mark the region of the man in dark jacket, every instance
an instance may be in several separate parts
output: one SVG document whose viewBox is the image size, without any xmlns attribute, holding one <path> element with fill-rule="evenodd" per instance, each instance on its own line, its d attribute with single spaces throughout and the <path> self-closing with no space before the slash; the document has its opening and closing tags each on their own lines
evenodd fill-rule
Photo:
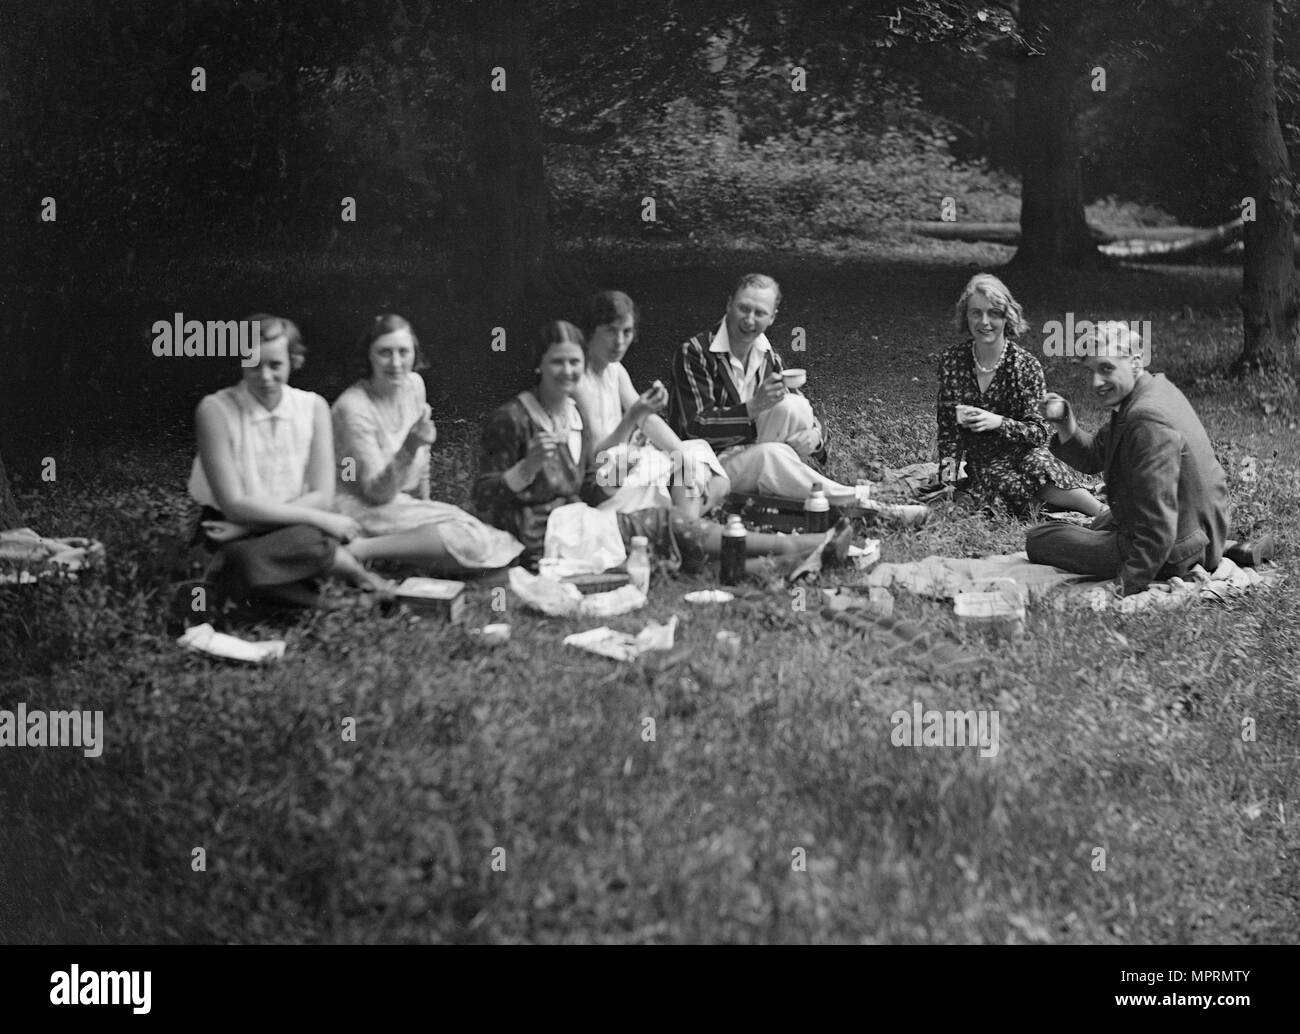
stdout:
<svg viewBox="0 0 1300 1034">
<path fill-rule="evenodd" d="M 1057 437 L 1050 446 L 1055 455 L 1085 473 L 1104 473 L 1110 508 L 1095 519 L 1090 529 L 1061 524 L 1038 525 L 1026 533 L 1029 560 L 1100 578 L 1120 578 L 1120 596 L 1144 591 L 1153 581 L 1186 575 L 1198 564 L 1211 573 L 1221 562 L 1227 533 L 1229 504 L 1226 480 L 1203 427 L 1184 394 L 1161 374 L 1151 375 L 1143 367 L 1143 346 L 1124 323 L 1111 323 L 1096 326 L 1094 354 L 1083 360 L 1092 372 L 1092 389 L 1103 406 L 1111 410 L 1110 425 L 1093 435 L 1079 428 L 1069 403 L 1051 392 L 1043 399 L 1044 415 L 1055 427 Z M 1052 410 L 1061 402 L 1059 416 Z"/>
<path fill-rule="evenodd" d="M 764 334 L 775 318 L 780 300 L 779 285 L 764 274 L 750 274 L 740 279 L 729 300 L 725 317 L 715 329 L 698 334 L 683 344 L 673 357 L 669 421 L 679 437 L 704 439 L 713 447 L 736 492 L 756 492 L 792 498 L 805 498 L 814 484 L 821 483 L 829 502 L 853 502 L 855 489 L 831 481 L 813 465 L 826 461 L 824 431 L 798 388 L 786 388 L 782 375 L 784 365 Z"/>
</svg>

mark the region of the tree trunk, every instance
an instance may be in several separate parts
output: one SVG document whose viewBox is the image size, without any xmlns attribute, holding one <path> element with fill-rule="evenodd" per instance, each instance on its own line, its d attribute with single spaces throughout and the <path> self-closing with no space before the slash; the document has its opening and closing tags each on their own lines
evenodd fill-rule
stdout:
<svg viewBox="0 0 1300 1034">
<path fill-rule="evenodd" d="M 1280 126 L 1276 102 L 1274 44 L 1274 13 L 1272 0 L 1252 0 L 1239 9 L 1243 33 L 1243 51 L 1250 55 L 1244 77 L 1244 107 L 1243 132 L 1249 195 L 1256 200 L 1256 219 L 1244 223 L 1243 290 L 1240 303 L 1243 315 L 1244 345 L 1236 370 L 1273 366 L 1294 366 L 1300 353 L 1300 291 L 1293 262 L 1294 181 Z"/>
<path fill-rule="evenodd" d="M 453 214 L 453 274 L 458 294 L 473 292 L 474 300 L 503 319 L 516 313 L 525 296 L 547 298 L 569 293 L 557 265 L 548 220 L 549 196 L 544 170 L 543 123 L 532 89 L 527 4 L 516 0 L 482 0 L 470 24 L 471 42 L 466 49 L 465 168 L 457 190 L 459 211 Z M 505 89 L 499 89 L 501 72 L 505 78 Z"/>
<path fill-rule="evenodd" d="M 1067 0 L 1025 0 L 1020 7 L 1026 38 L 1040 45 L 1020 55 L 1017 71 L 1015 107 L 1015 137 L 1021 177 L 1021 244 L 1010 265 L 1017 268 L 1066 267 L 1096 267 L 1104 264 L 1085 222 L 1080 149 L 1075 122 L 1074 90 L 1078 88 L 1084 65 L 1072 42 L 1078 35 L 1077 17 Z"/>
<path fill-rule="evenodd" d="M 24 523 L 13 496 L 2 454 L 0 454 L 0 530 L 5 530 L 22 527 Z"/>
</svg>

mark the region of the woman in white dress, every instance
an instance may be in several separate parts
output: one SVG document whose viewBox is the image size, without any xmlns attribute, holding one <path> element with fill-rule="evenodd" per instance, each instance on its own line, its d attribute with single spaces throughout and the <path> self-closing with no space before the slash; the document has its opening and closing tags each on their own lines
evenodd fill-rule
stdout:
<svg viewBox="0 0 1300 1034">
<path fill-rule="evenodd" d="M 366 571 L 344 545 L 360 534 L 356 520 L 334 511 L 334 455 L 328 406 L 320 395 L 290 387 L 289 376 L 303 364 L 306 350 L 294 322 L 264 313 L 248 317 L 260 324 L 258 365 L 244 369 L 239 383 L 203 398 L 196 410 L 197 453 L 190 473 L 189 494 L 203 509 L 193 545 L 202 545 L 211 557 L 205 578 L 213 583 L 219 598 L 212 608 L 219 611 L 223 604 L 319 604 L 318 579 L 329 574 L 387 594 L 389 583 Z"/>
<path fill-rule="evenodd" d="M 437 437 L 419 370 L 423 365 L 419 344 L 408 322 L 399 315 L 387 314 L 376 317 L 360 342 L 369 375 L 346 389 L 332 405 L 339 476 L 336 506 L 340 512 L 358 521 L 362 536 L 352 543 L 349 550 L 361 561 L 386 560 L 417 564 L 446 573 L 469 572 L 508 566 L 525 548 L 512 535 L 482 522 L 453 504 L 430 500 L 429 451 Z"/>
<path fill-rule="evenodd" d="M 621 291 L 602 291 L 588 298 L 582 329 L 586 337 L 586 370 L 573 396 L 591 430 L 596 455 L 598 484 L 617 491 L 600 507 L 630 512 L 653 507 L 671 507 L 685 516 L 696 517 L 723 503 L 731 484 L 711 447 L 704 440 L 681 440 L 658 414 L 668 403 L 668 392 L 659 380 L 640 396 L 621 362 L 635 340 L 640 314 L 631 298 Z"/>
</svg>

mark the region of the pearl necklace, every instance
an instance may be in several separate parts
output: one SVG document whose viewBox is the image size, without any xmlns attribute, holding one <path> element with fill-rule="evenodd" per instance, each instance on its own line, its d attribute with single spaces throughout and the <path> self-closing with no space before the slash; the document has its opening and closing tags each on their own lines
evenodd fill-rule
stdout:
<svg viewBox="0 0 1300 1034">
<path fill-rule="evenodd" d="M 998 368 L 1005 357 L 1006 349 L 1005 342 L 1002 348 L 997 359 L 992 367 L 986 368 L 981 364 L 973 340 L 972 342 L 972 355 L 974 363 L 979 371 L 986 374 L 994 373 Z"/>
</svg>

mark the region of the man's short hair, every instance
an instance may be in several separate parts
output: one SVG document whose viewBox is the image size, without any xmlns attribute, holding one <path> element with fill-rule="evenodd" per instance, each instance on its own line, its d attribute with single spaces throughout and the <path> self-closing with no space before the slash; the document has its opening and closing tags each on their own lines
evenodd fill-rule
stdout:
<svg viewBox="0 0 1300 1034">
<path fill-rule="evenodd" d="M 1092 354 L 1099 357 L 1119 358 L 1134 357 L 1145 363 L 1145 346 L 1140 335 L 1134 333 L 1130 325 L 1121 321 L 1102 321 L 1095 324 L 1092 332 L 1094 340 Z"/>
<path fill-rule="evenodd" d="M 779 308 L 782 296 L 781 290 L 777 281 L 769 275 L 758 273 L 748 273 L 739 278 L 734 287 L 730 297 L 734 298 L 739 292 L 748 288 L 767 289 L 773 290 L 775 294 L 774 310 Z"/>
</svg>

